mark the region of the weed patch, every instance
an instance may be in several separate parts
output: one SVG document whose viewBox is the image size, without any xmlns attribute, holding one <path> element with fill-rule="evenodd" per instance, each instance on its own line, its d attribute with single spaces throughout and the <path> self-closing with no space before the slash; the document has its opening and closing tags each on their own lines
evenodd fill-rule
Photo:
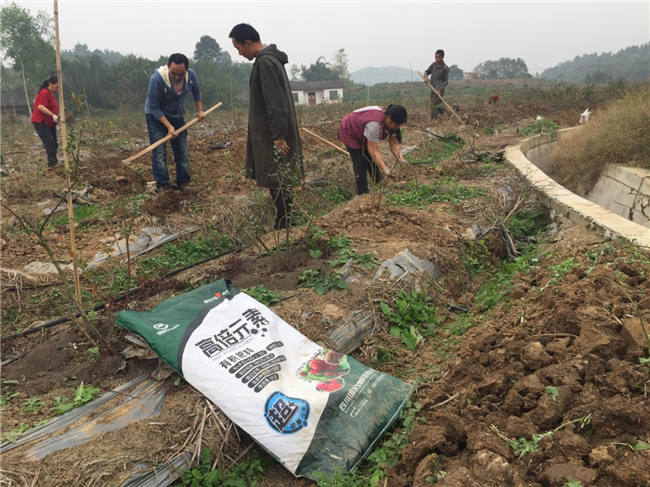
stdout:
<svg viewBox="0 0 650 487">
<path fill-rule="evenodd" d="M 555 131 L 561 127 L 552 121 L 540 118 L 533 123 L 523 127 L 519 127 L 517 130 L 517 134 L 525 137 L 543 133 L 550 133 Z"/>
<path fill-rule="evenodd" d="M 430 333 L 432 327 L 438 324 L 439 320 L 436 316 L 436 310 L 432 303 L 432 299 L 428 296 L 424 296 L 418 292 L 407 293 L 404 291 L 400 291 L 394 301 L 392 307 L 384 302 L 380 302 L 380 308 L 385 317 L 390 324 L 390 335 L 396 337 L 400 337 L 402 341 L 409 349 L 414 350 L 418 344 L 424 341 L 424 334 Z M 429 325 L 426 329 L 425 324 Z"/>
<path fill-rule="evenodd" d="M 210 451 L 207 447 L 203 447 L 200 452 L 198 465 L 192 469 L 184 471 L 181 477 L 181 480 L 173 485 L 179 487 L 183 486 L 196 487 L 255 487 L 258 481 L 262 476 L 264 469 L 262 462 L 258 459 L 248 462 L 242 462 L 235 465 L 227 471 L 220 469 L 212 470 L 212 456 Z"/>
<path fill-rule="evenodd" d="M 300 276 L 298 282 L 298 287 L 304 287 L 311 288 L 318 294 L 324 294 L 331 290 L 338 289 L 345 289 L 348 287 L 340 274 L 336 272 L 328 272 L 320 268 L 318 269 L 306 269 Z"/>
<path fill-rule="evenodd" d="M 271 306 L 276 303 L 280 302 L 280 296 L 276 293 L 269 290 L 262 285 L 258 285 L 247 289 L 242 289 L 245 293 L 267 306 Z"/>
<path fill-rule="evenodd" d="M 458 203 L 464 200 L 475 198 L 486 194 L 486 190 L 482 188 L 470 188 L 460 185 L 452 178 L 445 178 L 427 185 L 414 182 L 410 182 L 405 186 L 387 195 L 387 199 L 390 203 L 400 206 L 418 208 L 422 208 L 431 203 L 438 202 L 443 202 Z"/>
</svg>

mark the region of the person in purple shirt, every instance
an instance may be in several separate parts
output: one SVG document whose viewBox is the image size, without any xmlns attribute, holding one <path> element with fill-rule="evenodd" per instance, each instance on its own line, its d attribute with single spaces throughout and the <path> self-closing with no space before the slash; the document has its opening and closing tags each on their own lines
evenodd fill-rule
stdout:
<svg viewBox="0 0 650 487">
<path fill-rule="evenodd" d="M 400 127 L 407 122 L 407 111 L 402 105 L 389 105 L 385 110 L 379 106 L 370 106 L 357 109 L 344 117 L 339 128 L 338 139 L 344 143 L 351 157 L 355 178 L 357 195 L 368 193 L 368 172 L 376 184 L 382 180 L 382 173 L 389 174 L 389 171 L 378 150 L 379 141 L 389 138 L 389 148 L 397 162 L 405 162 L 400 151 L 401 136 Z"/>
</svg>

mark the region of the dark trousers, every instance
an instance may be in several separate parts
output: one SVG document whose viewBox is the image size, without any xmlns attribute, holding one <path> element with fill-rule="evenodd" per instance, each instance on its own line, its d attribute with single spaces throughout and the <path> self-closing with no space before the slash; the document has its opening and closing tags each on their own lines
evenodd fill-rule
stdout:
<svg viewBox="0 0 650 487">
<path fill-rule="evenodd" d="M 188 134 L 187 129 L 175 138 L 170 140 L 170 144 L 172 148 L 174 155 L 176 167 L 176 179 L 178 188 L 185 183 L 190 182 L 189 167 Z M 158 188 L 165 186 L 169 186 L 169 176 L 166 159 L 166 144 L 162 144 L 152 151 L 152 172 Z M 145 114 L 150 144 L 152 144 L 168 135 L 168 129 L 158 120 L 153 115 Z M 176 130 L 185 124 L 184 119 L 168 119 Z"/>
<path fill-rule="evenodd" d="M 363 149 L 354 149 L 346 146 L 352 160 L 356 186 L 356 193 L 359 195 L 369 192 L 368 181 L 368 172 L 376 184 L 380 182 L 383 177 L 379 168 L 374 162 L 368 152 L 367 147 L 364 141 L 364 145 Z"/>
<path fill-rule="evenodd" d="M 48 126 L 44 123 L 38 123 L 32 122 L 38 135 L 42 141 L 47 154 L 48 166 L 55 166 L 58 162 L 57 155 L 58 145 L 56 131 L 56 127 L 52 127 Z"/>
<path fill-rule="evenodd" d="M 440 97 L 439 97 L 434 93 L 432 91 L 430 96 L 431 102 L 431 118 L 434 119 L 441 115 L 445 113 L 445 108 L 442 101 Z M 444 96 L 444 89 L 439 90 L 441 96 Z"/>
<path fill-rule="evenodd" d="M 274 230 L 283 229 L 291 225 L 291 210 L 292 200 L 291 196 L 286 189 L 278 188 L 269 188 L 270 194 L 276 209 L 276 216 L 274 226 Z"/>
</svg>

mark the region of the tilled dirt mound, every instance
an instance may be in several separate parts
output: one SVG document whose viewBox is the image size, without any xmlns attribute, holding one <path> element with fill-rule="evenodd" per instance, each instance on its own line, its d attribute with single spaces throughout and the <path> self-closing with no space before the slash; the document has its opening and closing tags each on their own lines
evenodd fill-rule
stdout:
<svg viewBox="0 0 650 487">
<path fill-rule="evenodd" d="M 639 364 L 638 358 L 646 353 L 640 318 L 650 310 L 648 264 L 626 262 L 631 256 L 621 249 L 613 249 L 609 255 L 599 256 L 598 249 L 579 248 L 552 257 L 556 263 L 574 254 L 574 268 L 557 284 L 552 269 L 539 267 L 529 274 L 517 276 L 510 299 L 495 309 L 491 319 L 468 333 L 455 358 L 449 361 L 448 373 L 423 396 L 423 422 L 413 429 L 410 445 L 390 472 L 388 486 L 425 486 L 441 472 L 447 473 L 436 485 L 445 486 L 562 486 L 571 478 L 586 486 L 644 486 L 650 484 L 650 451 L 633 451 L 638 441 L 647 442 L 650 435 L 650 404 L 646 396 L 650 378 L 647 367 Z M 545 435 L 538 441 L 539 449 L 519 456 L 506 440 L 533 439 L 533 435 Z"/>
</svg>

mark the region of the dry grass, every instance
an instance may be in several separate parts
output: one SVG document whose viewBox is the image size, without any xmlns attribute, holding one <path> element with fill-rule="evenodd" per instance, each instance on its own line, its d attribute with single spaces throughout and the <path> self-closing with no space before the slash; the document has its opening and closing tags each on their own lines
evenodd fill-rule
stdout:
<svg viewBox="0 0 650 487">
<path fill-rule="evenodd" d="M 628 93 L 620 100 L 593 115 L 586 126 L 580 130 L 575 131 L 559 140 L 554 146 L 552 154 L 554 178 L 566 187 L 579 194 L 585 194 L 592 188 L 607 164 L 619 164 L 650 169 L 650 88 L 646 87 L 640 90 Z"/>
</svg>

